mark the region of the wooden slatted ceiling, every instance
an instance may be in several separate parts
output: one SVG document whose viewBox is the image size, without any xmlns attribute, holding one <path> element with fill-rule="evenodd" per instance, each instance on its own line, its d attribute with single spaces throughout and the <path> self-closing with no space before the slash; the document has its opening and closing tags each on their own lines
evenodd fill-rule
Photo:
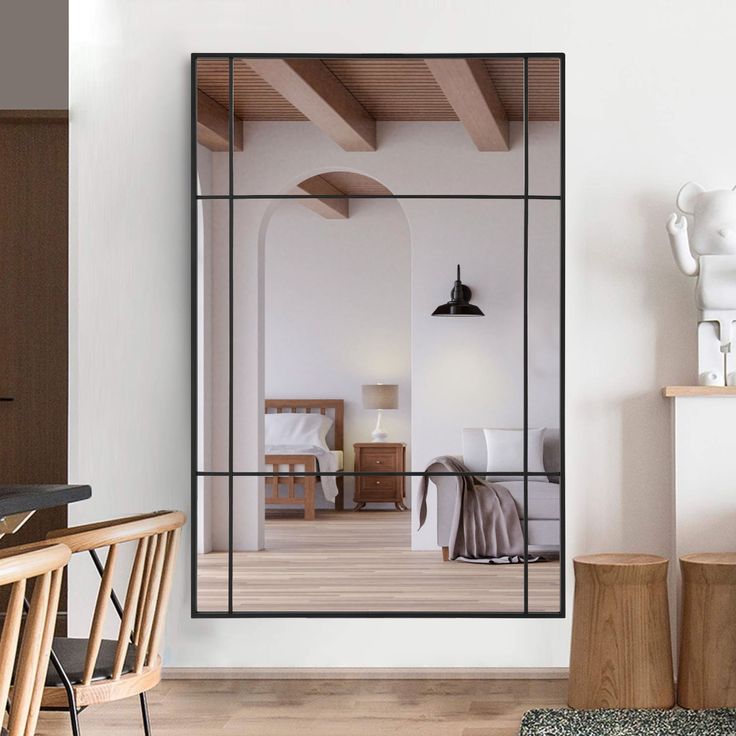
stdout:
<svg viewBox="0 0 736 736">
<path fill-rule="evenodd" d="M 234 60 L 234 78 L 235 112 L 241 119 L 253 121 L 307 121 L 306 117 L 257 75 L 244 61 Z M 229 99 L 228 80 L 228 62 L 224 59 L 204 59 L 197 62 L 197 82 L 198 88 L 227 108 Z"/>
<path fill-rule="evenodd" d="M 378 120 L 407 121 L 456 121 L 457 117 L 422 59 L 326 59 L 322 62 L 341 81 L 372 117 Z M 253 121 L 306 121 L 305 116 L 265 82 L 242 59 L 234 62 L 235 90 L 235 113 L 243 119 Z M 552 59 L 529 59 L 529 120 L 534 121 L 555 121 L 559 119 L 559 61 Z M 521 59 L 491 59 L 484 60 L 510 121 L 520 121 L 523 116 L 523 67 Z M 228 64 L 226 59 L 201 59 L 197 67 L 198 87 L 223 106 L 228 104 Z"/>
<path fill-rule="evenodd" d="M 364 59 L 328 59 L 323 62 L 373 117 L 377 120 L 406 121 L 456 121 L 457 117 L 428 68 L 422 59 Z"/>
<path fill-rule="evenodd" d="M 529 59 L 529 121 L 559 121 L 559 61 L 555 59 Z M 508 119 L 518 121 L 523 120 L 523 62 L 518 59 L 485 59 L 484 62 L 495 84 L 499 96 L 505 107 Z"/>
</svg>

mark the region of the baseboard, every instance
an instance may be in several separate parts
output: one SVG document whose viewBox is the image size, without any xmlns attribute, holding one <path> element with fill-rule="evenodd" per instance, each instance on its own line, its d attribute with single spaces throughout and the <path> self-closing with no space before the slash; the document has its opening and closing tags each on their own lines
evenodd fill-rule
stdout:
<svg viewBox="0 0 736 736">
<path fill-rule="evenodd" d="M 327 679 L 358 680 L 367 679 L 434 680 L 535 679 L 566 679 L 568 675 L 568 668 L 370 668 L 180 668 L 172 667 L 163 669 L 163 678 L 169 680 L 213 679 L 226 680 L 306 680 Z"/>
</svg>

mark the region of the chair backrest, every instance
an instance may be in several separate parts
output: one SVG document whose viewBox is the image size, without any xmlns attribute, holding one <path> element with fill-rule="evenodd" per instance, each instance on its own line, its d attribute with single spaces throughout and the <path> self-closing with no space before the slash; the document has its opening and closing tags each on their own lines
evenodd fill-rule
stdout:
<svg viewBox="0 0 736 736">
<path fill-rule="evenodd" d="M 31 736 L 35 733 L 54 632 L 63 571 L 71 555 L 69 548 L 62 544 L 27 545 L 26 550 L 15 553 L 13 549 L 4 550 L 0 559 L 0 586 L 10 586 L 10 595 L 0 638 L 0 703 L 7 703 L 12 684 L 13 689 L 7 725 L 8 736 Z M 21 634 L 21 627 L 26 599 L 30 595 L 26 618 Z"/>
<path fill-rule="evenodd" d="M 100 570 L 101 578 L 91 625 L 81 684 L 86 686 L 91 683 L 100 649 L 108 604 L 111 597 L 118 610 L 120 621 L 111 678 L 118 681 L 122 676 L 130 643 L 137 647 L 133 669 L 138 675 L 148 666 L 155 666 L 160 650 L 180 530 L 186 519 L 183 513 L 176 511 L 163 511 L 150 514 L 120 519 L 51 532 L 47 535 L 47 539 L 63 542 L 73 553 L 89 551 L 96 563 L 100 565 L 97 550 L 107 548 L 107 556 Z M 112 587 L 119 546 L 127 542 L 136 543 L 135 555 L 128 578 L 127 589 L 124 604 L 119 604 Z"/>
</svg>

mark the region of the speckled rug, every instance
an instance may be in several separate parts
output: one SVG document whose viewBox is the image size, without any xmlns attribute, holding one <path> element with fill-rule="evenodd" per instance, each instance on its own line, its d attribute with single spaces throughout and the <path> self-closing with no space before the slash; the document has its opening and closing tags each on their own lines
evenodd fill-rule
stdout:
<svg viewBox="0 0 736 736">
<path fill-rule="evenodd" d="M 526 712 L 520 725 L 520 736 L 736 736 L 736 709 L 693 711 L 679 709 L 667 710 L 582 710 L 560 709 L 537 709 Z"/>
</svg>

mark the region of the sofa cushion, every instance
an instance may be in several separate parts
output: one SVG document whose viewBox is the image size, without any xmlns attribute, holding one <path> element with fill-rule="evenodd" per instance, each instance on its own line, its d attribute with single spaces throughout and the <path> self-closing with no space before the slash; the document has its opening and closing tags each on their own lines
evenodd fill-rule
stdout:
<svg viewBox="0 0 736 736">
<path fill-rule="evenodd" d="M 529 479 L 528 487 L 528 502 L 529 512 L 528 516 L 529 520 L 554 519 L 559 519 L 559 513 L 560 489 L 559 484 Z M 524 519 L 523 510 L 523 492 L 524 485 L 523 481 L 504 481 L 499 484 L 508 489 L 514 499 L 519 517 Z"/>
<path fill-rule="evenodd" d="M 485 475 L 487 464 L 487 453 L 485 436 L 482 428 L 463 428 L 462 433 L 463 461 L 469 469 L 481 475 Z M 543 455 L 545 472 L 555 473 L 560 471 L 560 447 L 559 428 L 547 428 L 544 433 L 544 440 Z M 559 478 L 551 475 L 548 480 L 554 483 L 559 483 Z"/>
<path fill-rule="evenodd" d="M 524 442 L 525 432 L 520 429 L 506 429 L 484 428 L 483 431 L 486 442 L 487 452 L 487 479 L 494 481 L 512 481 L 518 479 L 518 473 L 524 470 Z M 528 472 L 543 473 L 545 469 L 543 459 L 543 444 L 544 428 L 540 429 L 529 429 L 526 433 L 528 447 L 527 454 Z M 513 475 L 504 475 L 503 471 L 512 471 Z"/>
</svg>

